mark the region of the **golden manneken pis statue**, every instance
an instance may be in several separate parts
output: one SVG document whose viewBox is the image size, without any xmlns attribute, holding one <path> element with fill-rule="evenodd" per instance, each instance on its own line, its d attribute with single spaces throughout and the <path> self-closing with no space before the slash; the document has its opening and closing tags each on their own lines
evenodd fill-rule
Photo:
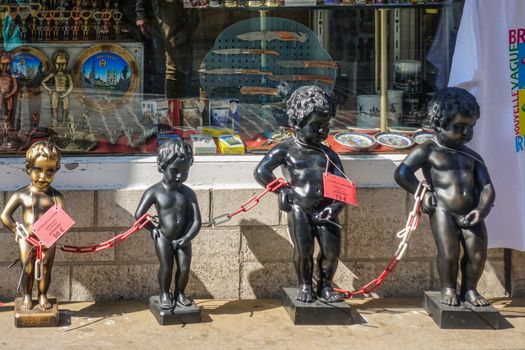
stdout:
<svg viewBox="0 0 525 350">
<path fill-rule="evenodd" d="M 26 153 L 25 158 L 26 171 L 30 178 L 30 184 L 17 190 L 8 200 L 1 214 L 0 219 L 5 226 L 12 232 L 16 234 L 17 230 L 17 222 L 13 219 L 13 215 L 18 208 L 22 209 L 22 225 L 27 233 L 31 233 L 33 225 L 45 212 L 55 205 L 65 210 L 64 196 L 50 186 L 59 168 L 61 156 L 59 149 L 54 145 L 41 141 L 32 145 Z M 48 299 L 47 294 L 51 279 L 51 270 L 55 254 L 56 246 L 47 247 L 43 244 L 41 268 L 41 275 L 35 278 L 35 267 L 36 253 L 31 244 L 17 234 L 15 238 L 19 247 L 19 258 L 22 268 L 21 284 L 23 293 L 21 308 L 29 310 L 33 308 L 32 293 L 32 288 L 36 279 L 38 287 L 38 303 L 41 309 L 50 309 L 52 306 Z M 30 235 L 37 239 L 36 236 Z"/>
<path fill-rule="evenodd" d="M 73 85 L 72 76 L 68 73 L 65 72 L 69 61 L 69 55 L 64 50 L 60 50 L 53 53 L 52 60 L 55 70 L 55 72 L 48 75 L 42 82 L 42 86 L 49 94 L 51 99 L 52 117 L 52 122 L 54 126 L 62 124 L 68 121 L 69 106 L 69 96 L 73 89 Z M 47 84 L 52 80 L 52 86 Z"/>
</svg>

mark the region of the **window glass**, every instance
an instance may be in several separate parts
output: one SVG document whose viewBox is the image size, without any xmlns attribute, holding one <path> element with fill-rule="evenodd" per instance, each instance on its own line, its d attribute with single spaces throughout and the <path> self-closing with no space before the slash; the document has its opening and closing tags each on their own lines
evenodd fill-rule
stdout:
<svg viewBox="0 0 525 350">
<path fill-rule="evenodd" d="M 45 1 L 3 1 L 0 7 L 2 54 L 0 61 L 2 126 L 0 130 L 0 154 L 20 154 L 33 142 L 44 139 L 53 140 L 65 153 L 106 155 L 153 154 L 160 143 L 169 138 L 183 137 L 193 144 L 195 154 L 230 154 L 263 153 L 290 134 L 286 112 L 286 100 L 299 86 L 316 85 L 333 94 L 336 111 L 327 143 L 339 153 L 399 151 L 431 136 L 424 131 L 428 126 L 425 106 L 436 90 L 446 86 L 462 2 L 434 1 L 282 0 L 251 1 L 239 0 L 120 0 L 49 0 Z M 387 113 L 383 113 L 388 124 L 381 124 L 380 90 L 382 77 L 386 77 Z M 381 69 L 381 39 L 386 40 L 386 67 Z M 382 27 L 379 17 L 384 9 L 387 23 Z M 401 134 L 377 134 L 387 131 Z"/>
</svg>

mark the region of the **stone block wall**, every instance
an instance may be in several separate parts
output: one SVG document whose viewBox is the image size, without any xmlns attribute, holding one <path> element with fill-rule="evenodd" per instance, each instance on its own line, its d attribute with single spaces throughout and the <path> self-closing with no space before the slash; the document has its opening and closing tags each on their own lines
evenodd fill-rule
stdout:
<svg viewBox="0 0 525 350">
<path fill-rule="evenodd" d="M 211 218 L 234 211 L 243 202 L 261 190 L 255 189 L 239 189 L 231 190 L 201 189 L 196 191 L 204 224 L 201 231 L 193 242 L 193 256 L 191 278 L 187 291 L 197 298 L 226 298 L 230 299 L 273 298 L 279 296 L 280 288 L 296 284 L 295 272 L 291 262 L 293 250 L 286 227 L 286 216 L 278 211 L 276 197 L 272 195 L 266 197 L 251 212 L 240 214 L 229 221 L 218 225 L 210 225 Z M 139 298 L 144 298 L 157 292 L 157 260 L 149 231 L 140 231 L 115 248 L 96 253 L 77 254 L 58 252 L 53 269 L 51 292 L 63 301 L 74 301 Z M 391 258 L 398 244 L 395 233 L 403 227 L 412 204 L 411 198 L 399 188 L 358 188 L 359 207 L 347 207 L 340 217 L 344 223 L 341 257 L 335 281 L 339 287 L 349 289 L 357 288 L 379 275 Z M 134 190 L 103 190 L 99 191 L 64 191 L 70 215 L 75 219 L 77 225 L 58 243 L 73 245 L 89 245 L 104 241 L 125 230 L 134 222 L 133 213 L 143 192 Z M 436 253 L 428 223 L 425 217 L 420 227 L 414 234 L 406 256 L 376 294 L 383 297 L 419 297 L 424 290 L 438 289 L 439 283 L 434 261 Z M 19 265 L 9 269 L 8 264 L 19 255 L 13 236 L 3 226 L 0 230 L 0 299 L 14 298 L 20 270 Z M 491 297 L 504 296 L 504 275 L 503 250 L 489 250 L 489 257 L 480 285 L 480 291 Z M 525 253 L 513 252 L 512 281 L 515 296 L 525 292 Z M 11 193 L 4 193 L 0 198 L 0 208 Z"/>
</svg>

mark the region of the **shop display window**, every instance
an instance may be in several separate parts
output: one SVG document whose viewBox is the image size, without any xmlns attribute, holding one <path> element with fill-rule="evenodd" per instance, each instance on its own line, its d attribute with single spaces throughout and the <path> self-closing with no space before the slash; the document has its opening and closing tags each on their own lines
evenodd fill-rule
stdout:
<svg viewBox="0 0 525 350">
<path fill-rule="evenodd" d="M 171 138 L 183 138 L 193 145 L 195 155 L 264 153 L 291 134 L 287 122 L 286 102 L 291 93 L 300 86 L 316 85 L 333 94 L 336 110 L 327 144 L 338 153 L 402 152 L 432 137 L 426 115 L 426 105 L 435 91 L 446 86 L 462 2 L 449 1 L 268 0 L 264 1 L 227 0 L 121 1 L 97 0 L 50 0 L 46 1 L 2 1 L 0 7 L 0 38 L 4 46 L 0 60 L 2 126 L 0 133 L 0 154 L 5 155 L 22 154 L 30 144 L 48 138 L 66 153 L 88 155 L 122 155 L 153 154 L 160 143 Z"/>
</svg>

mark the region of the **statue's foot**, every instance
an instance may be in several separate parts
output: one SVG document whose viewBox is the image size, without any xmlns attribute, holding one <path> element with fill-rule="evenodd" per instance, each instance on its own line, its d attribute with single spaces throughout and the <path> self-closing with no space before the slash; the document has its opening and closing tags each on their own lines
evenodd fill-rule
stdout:
<svg viewBox="0 0 525 350">
<path fill-rule="evenodd" d="M 30 295 L 24 295 L 23 298 L 21 308 L 24 309 L 31 310 L 33 307 L 32 296 Z"/>
<path fill-rule="evenodd" d="M 490 305 L 490 303 L 474 289 L 473 289 L 466 291 L 466 292 L 463 297 L 465 302 L 467 302 L 474 306 L 486 306 Z"/>
<path fill-rule="evenodd" d="M 192 303 L 190 299 L 186 297 L 186 295 L 182 292 L 177 292 L 176 301 L 178 306 L 190 306 Z"/>
<path fill-rule="evenodd" d="M 171 309 L 172 307 L 172 302 L 171 297 L 169 292 L 165 292 L 160 294 L 160 304 L 161 308 L 166 309 Z"/>
<path fill-rule="evenodd" d="M 444 288 L 441 290 L 441 294 L 440 303 L 450 306 L 459 306 L 459 300 L 455 289 L 451 288 Z"/>
<path fill-rule="evenodd" d="M 296 300 L 303 302 L 310 303 L 314 301 L 315 297 L 313 291 L 313 289 L 311 285 L 304 284 L 299 287 L 298 295 L 297 293 Z"/>
<path fill-rule="evenodd" d="M 39 304 L 40 308 L 44 310 L 53 308 L 52 307 L 52 305 L 47 298 L 47 296 L 43 294 L 42 293 L 39 297 Z"/>
<path fill-rule="evenodd" d="M 342 294 L 337 292 L 331 287 L 326 286 L 328 287 L 324 287 L 319 293 L 319 296 L 325 300 L 326 302 L 331 303 L 342 302 L 344 299 Z"/>
</svg>

